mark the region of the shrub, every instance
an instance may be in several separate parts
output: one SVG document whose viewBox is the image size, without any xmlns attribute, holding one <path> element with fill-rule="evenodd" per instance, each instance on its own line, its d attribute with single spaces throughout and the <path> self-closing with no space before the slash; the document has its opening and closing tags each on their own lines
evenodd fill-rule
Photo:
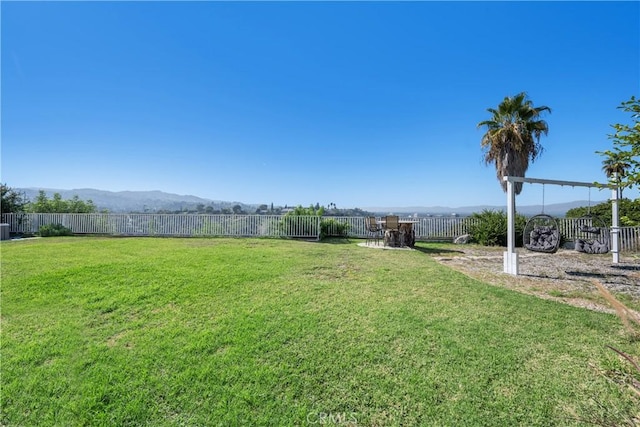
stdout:
<svg viewBox="0 0 640 427">
<path fill-rule="evenodd" d="M 634 200 L 628 199 L 621 199 L 618 201 L 619 211 L 619 221 L 621 226 L 636 226 L 640 224 L 640 197 Z M 590 207 L 581 207 L 573 208 L 567 211 L 565 216 L 568 218 L 578 218 L 587 214 L 591 214 L 600 218 L 609 226 L 612 224 L 612 211 L 611 202 L 607 201 Z"/>
<path fill-rule="evenodd" d="M 289 235 L 300 235 L 309 236 L 318 235 L 318 221 L 314 217 L 321 217 L 324 211 L 323 208 L 316 210 L 312 205 L 308 208 L 303 208 L 302 206 L 298 206 L 293 210 L 284 215 L 280 223 L 280 227 L 283 232 Z M 297 217 L 309 217 L 309 221 L 300 221 Z"/>
<path fill-rule="evenodd" d="M 507 214 L 503 211 L 485 210 L 480 213 L 475 213 L 470 217 L 479 220 L 468 228 L 471 236 L 471 241 L 486 246 L 507 246 L 507 229 L 508 221 Z M 515 238 L 516 246 L 522 246 L 522 235 L 526 222 L 526 218 L 522 215 L 516 214 L 515 225 L 516 234 Z"/>
<path fill-rule="evenodd" d="M 320 225 L 321 229 L 320 236 L 320 240 L 326 237 L 333 236 L 346 237 L 350 228 L 350 224 L 344 222 L 340 222 L 334 219 L 322 219 Z"/>
<path fill-rule="evenodd" d="M 49 225 L 44 225 L 39 228 L 39 233 L 41 237 L 64 236 L 69 236 L 73 234 L 71 230 L 61 224 L 47 224 Z"/>
</svg>

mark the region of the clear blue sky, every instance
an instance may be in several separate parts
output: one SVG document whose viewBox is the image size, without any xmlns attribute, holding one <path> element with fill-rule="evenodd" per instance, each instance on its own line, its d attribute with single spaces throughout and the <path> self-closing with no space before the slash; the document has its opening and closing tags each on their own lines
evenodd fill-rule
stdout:
<svg viewBox="0 0 640 427">
<path fill-rule="evenodd" d="M 605 180 L 597 150 L 611 149 L 610 125 L 631 120 L 616 106 L 640 92 L 640 2 L 5 2 L 1 2 L 2 91 L 2 182 L 12 187 L 120 190 L 156 190 L 222 200 L 283 205 L 335 204 L 339 207 L 504 205 L 506 198 L 495 176 L 495 167 L 483 164 L 480 142 L 483 130 L 476 127 L 504 97 L 526 90 L 534 104 L 550 106 L 549 135 L 541 140 L 546 151 L 528 170 L 528 177 L 590 182 Z M 545 187 L 546 204 L 589 198 L 587 188 Z M 542 187 L 526 184 L 517 204 L 541 204 Z M 604 200 L 610 193 L 592 190 L 591 199 Z"/>
</svg>

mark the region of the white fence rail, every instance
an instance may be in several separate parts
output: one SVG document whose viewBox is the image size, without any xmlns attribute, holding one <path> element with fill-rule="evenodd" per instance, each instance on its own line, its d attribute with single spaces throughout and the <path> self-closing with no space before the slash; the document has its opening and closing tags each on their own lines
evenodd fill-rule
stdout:
<svg viewBox="0 0 640 427">
<path fill-rule="evenodd" d="M 338 236 L 345 227 L 347 237 L 363 238 L 368 236 L 364 217 L 329 217 L 301 216 L 257 215 L 133 214 L 62 214 L 44 213 L 42 214 L 4 214 L 1 222 L 10 224 L 10 233 L 36 234 L 42 225 L 60 224 L 70 229 L 75 234 L 98 234 L 117 236 L 166 236 L 189 237 L 221 236 L 236 237 L 268 237 L 319 238 L 322 232 L 329 236 Z M 417 240 L 451 240 L 458 236 L 468 233 L 469 226 L 476 223 L 478 219 L 467 217 L 428 217 L 424 218 L 400 218 L 415 220 L 414 228 Z M 620 227 L 620 235 L 621 251 L 640 252 L 640 227 Z M 569 241 L 575 239 L 577 230 L 575 219 L 557 219 L 561 233 L 565 240 Z"/>
<path fill-rule="evenodd" d="M 5 214 L 2 219 L 4 223 L 10 223 L 10 233 L 36 233 L 42 225 L 60 224 L 68 228 L 75 234 L 101 234 L 117 236 L 169 236 L 190 237 L 195 236 L 272 237 L 318 237 L 320 229 L 318 217 L 305 216 L 295 217 L 260 215 L 185 215 L 163 214 L 48 214 Z"/>
<path fill-rule="evenodd" d="M 321 221 L 328 236 L 338 236 L 346 223 L 347 236 L 365 238 L 367 234 L 364 217 L 275 216 L 265 215 L 192 215 L 170 214 L 69 214 L 42 213 L 40 214 L 5 214 L 2 219 L 4 223 L 10 223 L 10 233 L 37 233 L 42 225 L 59 224 L 70 229 L 75 234 L 95 234 L 143 236 L 183 236 L 296 237 L 319 238 L 321 231 Z M 473 221 L 469 218 L 452 218 L 435 217 L 418 219 L 406 218 L 418 221 L 414 225 L 417 239 L 438 239 L 449 240 L 467 232 L 468 225 Z"/>
</svg>

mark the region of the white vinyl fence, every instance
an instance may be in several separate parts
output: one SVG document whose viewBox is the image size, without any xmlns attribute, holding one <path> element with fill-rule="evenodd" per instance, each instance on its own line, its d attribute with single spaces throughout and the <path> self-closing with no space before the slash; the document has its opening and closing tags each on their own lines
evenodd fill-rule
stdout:
<svg viewBox="0 0 640 427">
<path fill-rule="evenodd" d="M 75 234 L 87 234 L 121 236 L 166 236 L 189 237 L 223 236 L 234 237 L 281 237 L 319 239 L 323 231 L 326 236 L 345 235 L 340 231 L 346 227 L 346 237 L 364 238 L 368 235 L 364 217 L 327 217 L 305 216 L 255 215 L 208 215 L 186 214 L 58 214 L 45 213 L 41 214 L 4 214 L 1 222 L 10 224 L 10 233 L 15 234 L 36 234 L 42 225 L 60 224 L 70 229 Z M 468 217 L 427 217 L 425 218 L 400 218 L 415 221 L 414 228 L 417 240 L 450 241 L 461 235 L 468 233 L 469 226 L 479 220 Z M 621 251 L 640 252 L 640 227 L 620 227 Z M 575 239 L 577 227 L 574 219 L 557 219 L 561 234 L 567 241 Z"/>
<path fill-rule="evenodd" d="M 346 236 L 361 238 L 368 236 L 364 217 L 335 217 L 260 215 L 134 214 L 64 214 L 42 213 L 40 214 L 5 214 L 2 219 L 4 223 L 10 223 L 10 233 L 37 233 L 42 225 L 60 224 L 68 228 L 75 234 L 102 234 L 118 236 L 180 236 L 184 237 L 199 236 L 282 237 L 320 238 L 322 222 L 327 236 L 339 236 L 346 225 Z M 433 217 L 417 219 L 411 218 L 402 218 L 417 221 L 414 225 L 417 239 L 449 240 L 466 233 L 470 218 Z"/>
<path fill-rule="evenodd" d="M 164 214 L 57 214 L 48 213 L 44 214 L 4 214 L 3 222 L 10 223 L 10 233 L 36 233 L 42 225 L 60 224 L 68 228 L 75 234 L 100 234 L 116 236 L 169 236 L 188 237 L 211 236 L 255 237 L 318 237 L 320 229 L 319 224 L 321 218 L 309 216 L 292 217 L 261 215 L 198 215 Z"/>
</svg>

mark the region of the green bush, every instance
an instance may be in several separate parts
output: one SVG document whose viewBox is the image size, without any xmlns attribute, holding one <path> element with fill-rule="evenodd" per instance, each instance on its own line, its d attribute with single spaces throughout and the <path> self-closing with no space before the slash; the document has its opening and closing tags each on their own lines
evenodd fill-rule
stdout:
<svg viewBox="0 0 640 427">
<path fill-rule="evenodd" d="M 338 221 L 334 219 L 325 219 L 323 218 L 320 223 L 321 230 L 320 235 L 320 239 L 324 239 L 326 237 L 334 236 L 345 237 L 348 235 L 348 231 L 350 227 L 350 224 Z"/>
<path fill-rule="evenodd" d="M 39 233 L 41 237 L 64 236 L 69 236 L 73 234 L 71 229 L 67 228 L 61 224 L 47 224 L 49 225 L 44 225 L 39 228 Z"/>
<path fill-rule="evenodd" d="M 485 210 L 480 213 L 475 213 L 470 217 L 479 220 L 479 221 L 469 227 L 469 233 L 471 236 L 471 241 L 486 246 L 507 246 L 507 229 L 508 221 L 507 214 L 503 211 Z M 516 246 L 522 246 L 522 236 L 524 228 L 526 224 L 526 218 L 522 215 L 517 214 L 515 220 L 515 238 Z"/>
<path fill-rule="evenodd" d="M 568 218 L 578 218 L 590 214 L 598 217 L 604 221 L 609 227 L 612 222 L 612 211 L 611 202 L 607 201 L 590 207 L 581 207 L 573 208 L 567 211 L 566 216 Z M 619 221 L 621 226 L 636 226 L 640 224 L 640 197 L 634 200 L 628 199 L 621 199 L 618 201 L 619 211 Z"/>
<path fill-rule="evenodd" d="M 293 210 L 284 215 L 280 223 L 280 227 L 283 232 L 290 235 L 300 235 L 309 236 L 318 235 L 319 230 L 318 229 L 319 221 L 315 220 L 310 220 L 306 222 L 300 222 L 296 217 L 302 216 L 309 217 L 321 217 L 325 209 L 321 208 L 317 210 L 312 206 L 308 208 L 303 208 L 302 206 L 298 206 Z"/>
</svg>

